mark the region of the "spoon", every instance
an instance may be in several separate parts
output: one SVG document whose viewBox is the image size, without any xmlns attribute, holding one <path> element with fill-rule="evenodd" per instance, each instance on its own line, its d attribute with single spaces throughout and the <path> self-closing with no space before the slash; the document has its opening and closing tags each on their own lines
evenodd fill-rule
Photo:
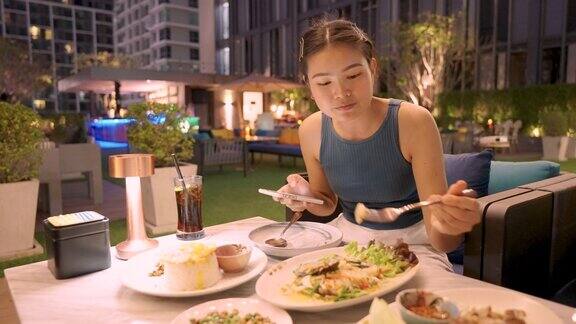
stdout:
<svg viewBox="0 0 576 324">
<path fill-rule="evenodd" d="M 292 218 L 288 224 L 281 233 L 279 238 L 271 238 L 266 240 L 265 243 L 272 246 L 277 247 L 286 247 L 287 245 L 287 241 L 283 237 L 288 228 L 292 226 L 300 217 L 301 219 L 302 213 L 300 212 L 294 212 L 294 214 Z"/>
</svg>

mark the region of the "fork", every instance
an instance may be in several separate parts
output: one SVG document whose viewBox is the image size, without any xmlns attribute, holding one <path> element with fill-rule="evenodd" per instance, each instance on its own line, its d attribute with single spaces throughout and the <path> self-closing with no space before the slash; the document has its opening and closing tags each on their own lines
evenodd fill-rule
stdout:
<svg viewBox="0 0 576 324">
<path fill-rule="evenodd" d="M 371 209 L 367 207 L 361 202 L 356 205 L 354 213 L 356 222 L 360 225 L 365 219 L 374 220 L 377 222 L 386 223 L 395 221 L 399 216 L 409 211 L 431 205 L 436 204 L 441 202 L 441 199 L 436 199 L 434 200 L 426 200 L 415 203 L 408 204 L 404 206 L 396 208 L 392 207 L 389 207 L 381 209 Z M 477 193 L 472 189 L 466 189 L 461 192 L 462 196 L 473 198 L 477 198 Z"/>
</svg>

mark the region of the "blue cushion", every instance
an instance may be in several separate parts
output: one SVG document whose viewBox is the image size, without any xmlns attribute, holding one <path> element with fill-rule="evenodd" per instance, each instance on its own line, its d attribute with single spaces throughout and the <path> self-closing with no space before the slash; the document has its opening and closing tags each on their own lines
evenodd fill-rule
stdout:
<svg viewBox="0 0 576 324">
<path fill-rule="evenodd" d="M 493 154 L 489 149 L 478 153 L 469 153 L 453 155 L 449 154 L 444 154 L 445 162 L 445 167 L 448 185 L 451 185 L 459 180 L 463 180 L 467 182 L 469 187 L 475 190 L 479 197 L 485 196 L 488 190 L 490 175 L 490 167 Z M 450 262 L 457 264 L 463 264 L 464 244 L 461 244 L 455 251 L 448 253 L 448 258 Z"/>
<path fill-rule="evenodd" d="M 267 143 L 265 142 L 261 143 L 255 142 L 257 143 L 249 143 L 248 146 L 249 151 L 252 152 L 267 153 L 284 155 L 297 156 L 302 156 L 301 149 L 299 145 L 282 144 L 272 143 Z"/>
<path fill-rule="evenodd" d="M 557 163 L 546 161 L 514 162 L 493 161 L 490 170 L 490 177 L 488 190 L 488 194 L 494 193 L 514 188 L 519 186 L 553 177 L 558 175 L 560 171 L 560 165 Z"/>
<path fill-rule="evenodd" d="M 211 139 L 210 134 L 205 132 L 201 132 L 201 133 L 194 134 L 193 136 L 195 140 L 200 141 L 207 140 Z"/>
<path fill-rule="evenodd" d="M 275 137 L 279 137 L 280 135 L 281 130 L 280 129 L 270 130 L 257 129 L 255 132 L 255 135 L 258 136 L 266 136 Z"/>
<path fill-rule="evenodd" d="M 468 183 L 468 187 L 474 189 L 480 197 L 487 195 L 490 177 L 490 171 L 491 161 L 493 157 L 493 153 L 489 149 L 478 153 L 469 153 L 453 155 L 449 154 L 444 154 L 445 162 L 445 167 L 448 185 L 450 185 L 462 179 Z"/>
</svg>

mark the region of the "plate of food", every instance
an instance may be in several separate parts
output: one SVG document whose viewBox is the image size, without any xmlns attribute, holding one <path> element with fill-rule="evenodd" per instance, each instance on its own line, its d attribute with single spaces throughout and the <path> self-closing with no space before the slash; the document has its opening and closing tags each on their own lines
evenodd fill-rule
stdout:
<svg viewBox="0 0 576 324">
<path fill-rule="evenodd" d="M 164 297 L 190 297 L 210 294 L 226 290 L 235 287 L 252 279 L 261 273 L 267 265 L 267 256 L 257 248 L 239 244 L 227 244 L 218 247 L 214 245 L 201 243 L 183 243 L 181 244 L 158 248 L 138 255 L 127 261 L 121 271 L 121 282 L 127 287 L 145 294 Z"/>
<path fill-rule="evenodd" d="M 307 312 L 322 311 L 350 306 L 369 301 L 375 297 L 395 290 L 411 279 L 419 270 L 418 260 L 405 243 L 399 243 L 395 246 L 390 246 L 372 241 L 368 245 L 360 246 L 356 242 L 352 242 L 343 247 L 333 248 L 312 252 L 297 256 L 281 262 L 268 269 L 258 280 L 256 284 L 256 292 L 260 298 L 284 309 L 298 310 Z"/>
<path fill-rule="evenodd" d="M 189 324 L 212 323 L 232 323 L 285 324 L 292 324 L 293 322 L 291 318 L 287 312 L 270 304 L 255 298 L 229 298 L 225 299 L 213 300 L 192 307 L 178 315 L 171 323 L 174 324 Z"/>
<path fill-rule="evenodd" d="M 256 246 L 269 255 L 281 258 L 287 258 L 322 249 L 336 247 L 341 243 L 343 233 L 337 228 L 331 225 L 314 222 L 296 222 L 287 230 L 283 236 L 287 243 L 286 247 L 277 247 L 266 243 L 267 240 L 280 237 L 281 233 L 288 224 L 286 221 L 279 223 L 273 223 L 256 228 L 249 233 L 249 238 Z"/>
<path fill-rule="evenodd" d="M 417 289 L 410 289 L 400 292 L 396 297 L 396 302 L 388 306 L 385 301 L 375 298 L 371 305 L 369 315 L 362 319 L 359 324 L 389 323 L 394 324 L 410 323 L 431 324 L 461 324 L 494 323 L 535 324 L 539 323 L 554 324 L 559 324 L 563 321 L 549 309 L 532 298 L 511 290 L 488 288 L 459 288 L 461 289 L 441 290 L 433 292 Z"/>
</svg>

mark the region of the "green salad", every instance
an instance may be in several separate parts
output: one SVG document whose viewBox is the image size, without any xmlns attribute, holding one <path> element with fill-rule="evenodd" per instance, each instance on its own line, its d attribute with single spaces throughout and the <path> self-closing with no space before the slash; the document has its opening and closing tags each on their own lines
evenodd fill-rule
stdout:
<svg viewBox="0 0 576 324">
<path fill-rule="evenodd" d="M 301 264 L 294 272 L 295 278 L 292 283 L 288 285 L 285 290 L 289 292 L 303 295 L 314 299 L 326 301 L 338 301 L 352 299 L 369 293 L 379 288 L 385 279 L 394 277 L 404 272 L 418 263 L 417 259 L 413 253 L 409 251 L 407 244 L 401 242 L 395 246 L 390 246 L 372 241 L 367 246 L 360 246 L 354 241 L 344 247 L 345 255 L 330 254 L 315 262 Z"/>
</svg>

